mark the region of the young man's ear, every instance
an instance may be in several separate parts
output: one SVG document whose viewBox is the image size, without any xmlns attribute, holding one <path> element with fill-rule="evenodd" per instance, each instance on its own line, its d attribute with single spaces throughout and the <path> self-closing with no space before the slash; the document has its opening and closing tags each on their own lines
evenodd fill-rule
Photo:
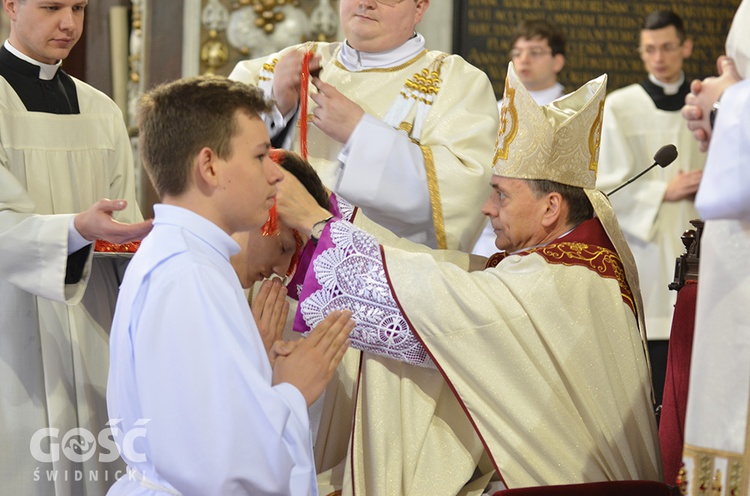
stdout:
<svg viewBox="0 0 750 496">
<path fill-rule="evenodd" d="M 217 161 L 218 157 L 214 151 L 211 148 L 205 147 L 199 151 L 195 161 L 194 172 L 194 176 L 198 186 L 202 189 L 205 187 L 214 188 L 218 185 L 218 177 Z"/>
</svg>

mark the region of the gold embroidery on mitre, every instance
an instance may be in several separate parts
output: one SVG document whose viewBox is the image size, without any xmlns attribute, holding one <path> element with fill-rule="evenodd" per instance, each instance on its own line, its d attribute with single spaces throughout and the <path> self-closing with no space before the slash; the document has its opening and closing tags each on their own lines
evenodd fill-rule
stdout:
<svg viewBox="0 0 750 496">
<path fill-rule="evenodd" d="M 599 104 L 599 109 L 596 117 L 590 131 L 588 144 L 590 155 L 589 170 L 593 171 L 596 175 L 598 172 L 598 157 L 601 139 L 603 119 L 604 100 L 602 99 Z"/>
<path fill-rule="evenodd" d="M 499 159 L 507 160 L 508 154 L 509 146 L 515 138 L 518 131 L 518 113 L 515 104 L 515 96 L 516 90 L 510 87 L 506 78 L 505 87 L 505 92 L 501 109 L 500 126 L 496 142 L 496 152 L 493 161 L 495 165 Z M 502 138 L 502 146 L 499 144 Z"/>
</svg>

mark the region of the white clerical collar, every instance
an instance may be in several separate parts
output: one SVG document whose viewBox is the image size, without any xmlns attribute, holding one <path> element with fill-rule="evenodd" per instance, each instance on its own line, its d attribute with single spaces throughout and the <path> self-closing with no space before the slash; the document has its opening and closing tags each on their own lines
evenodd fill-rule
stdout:
<svg viewBox="0 0 750 496">
<path fill-rule="evenodd" d="M 342 43 L 342 47 L 337 56 L 338 61 L 347 69 L 351 71 L 357 71 L 369 69 L 379 69 L 395 67 L 412 59 L 424 50 L 425 46 L 425 38 L 420 34 L 415 32 L 415 35 L 408 40 L 402 45 L 390 51 L 372 53 L 358 51 L 351 47 L 346 40 Z"/>
<path fill-rule="evenodd" d="M 55 64 L 48 64 L 42 63 L 24 54 L 11 45 L 7 39 L 6 40 L 3 45 L 7 50 L 17 57 L 40 68 L 39 74 L 39 78 L 43 80 L 49 80 L 53 79 L 62 62 L 62 59 Z"/>
<path fill-rule="evenodd" d="M 679 89 L 684 82 L 685 78 L 684 72 L 681 71 L 680 76 L 677 82 L 671 83 L 666 83 L 661 81 L 656 78 L 653 74 L 649 73 L 649 80 L 654 84 L 662 88 L 665 95 L 674 95 L 678 93 Z"/>
<path fill-rule="evenodd" d="M 564 88 L 562 84 L 557 83 L 549 88 L 537 91 L 529 91 L 530 94 L 537 104 L 537 105 L 542 106 L 546 105 L 551 102 L 563 95 Z"/>
</svg>

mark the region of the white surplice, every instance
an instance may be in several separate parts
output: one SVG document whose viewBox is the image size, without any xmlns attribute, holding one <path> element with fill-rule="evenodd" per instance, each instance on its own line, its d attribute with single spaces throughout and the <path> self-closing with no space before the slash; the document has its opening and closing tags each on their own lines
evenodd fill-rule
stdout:
<svg viewBox="0 0 750 496">
<path fill-rule="evenodd" d="M 691 133 L 686 127 L 679 111 L 660 110 L 640 84 L 634 84 L 612 92 L 606 96 L 597 183 L 597 188 L 605 192 L 609 192 L 653 163 L 653 155 L 665 144 L 674 144 L 678 151 L 678 158 L 666 168 L 656 167 L 609 198 L 637 264 L 644 305 L 646 326 L 649 340 L 665 340 L 669 338 L 676 293 L 667 289 L 674 277 L 675 259 L 685 251 L 681 238 L 682 233 L 690 227 L 689 221 L 699 217 L 691 198 L 669 203 L 662 200 L 669 182 L 680 173 L 704 168 L 705 159 Z"/>
<path fill-rule="evenodd" d="M 99 443 L 87 444 L 105 430 L 107 419 L 105 399 L 109 331 L 118 284 L 125 262 L 114 259 L 88 259 L 79 283 L 65 285 L 70 219 L 103 197 L 127 199 L 129 207 L 113 216 L 126 223 L 142 220 L 135 197 L 133 162 L 130 142 L 120 110 L 106 95 L 74 79 L 81 114 L 61 115 L 27 111 L 22 101 L 4 78 L 0 81 L 0 268 L 0 314 L 2 318 L 0 345 L 0 479 L 7 494 L 65 495 L 70 494 L 103 494 L 124 465 L 108 451 L 115 445 Z M 93 438 L 75 436 L 79 428 L 90 432 Z M 76 443 L 82 443 L 79 453 L 75 453 Z"/>
</svg>

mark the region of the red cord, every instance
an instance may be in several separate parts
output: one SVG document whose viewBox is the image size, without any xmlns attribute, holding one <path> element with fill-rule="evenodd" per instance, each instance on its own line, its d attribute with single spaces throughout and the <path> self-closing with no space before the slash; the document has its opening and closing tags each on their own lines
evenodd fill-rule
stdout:
<svg viewBox="0 0 750 496">
<path fill-rule="evenodd" d="M 270 209 L 268 218 L 261 228 L 261 232 L 264 237 L 274 236 L 280 234 L 279 224 L 279 220 L 276 205 L 276 200 L 274 197 L 274 203 Z"/>
<path fill-rule="evenodd" d="M 300 113 L 300 151 L 303 159 L 308 160 L 307 139 L 307 127 L 308 123 L 307 118 L 307 111 L 310 73 L 309 70 L 309 62 L 313 55 L 312 51 L 308 51 L 304 55 L 302 63 L 301 76 L 300 99 L 301 112 Z"/>
</svg>

